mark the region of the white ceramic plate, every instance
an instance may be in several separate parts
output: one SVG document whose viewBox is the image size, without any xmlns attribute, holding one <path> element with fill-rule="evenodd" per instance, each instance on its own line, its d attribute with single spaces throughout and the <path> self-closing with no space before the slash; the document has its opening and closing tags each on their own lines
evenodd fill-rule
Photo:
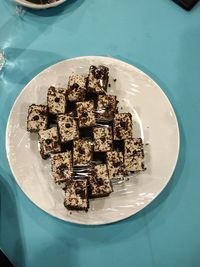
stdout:
<svg viewBox="0 0 200 267">
<path fill-rule="evenodd" d="M 58 1 L 47 4 L 38 4 L 32 3 L 26 0 L 15 0 L 17 3 L 29 8 L 36 9 L 46 9 L 51 7 L 55 7 L 65 2 L 67 0 L 58 0 Z"/>
<path fill-rule="evenodd" d="M 131 216 L 145 207 L 162 191 L 169 181 L 175 168 L 178 156 L 179 148 L 179 131 L 176 117 L 173 109 L 168 99 L 159 86 L 149 77 L 138 69 L 122 61 L 113 58 L 105 57 L 92 56 L 71 59 L 60 62 L 46 69 L 39 74 L 31 81 L 26 86 L 16 100 L 10 114 L 7 126 L 6 141 L 7 156 L 14 176 L 18 184 L 26 195 L 39 207 L 48 213 L 56 217 L 64 220 L 81 224 L 105 224 L 118 221 Z M 26 131 L 26 119 L 28 106 L 33 103 L 46 103 L 47 88 L 51 85 L 62 86 L 66 87 L 68 76 L 73 72 L 87 74 L 90 64 L 98 65 L 103 64 L 110 68 L 110 84 L 109 93 L 117 96 L 119 101 L 120 111 L 128 111 L 132 113 L 135 124 L 133 133 L 135 137 L 139 136 L 143 138 L 144 142 L 150 144 L 145 146 L 145 151 L 147 171 L 137 174 L 130 177 L 129 181 L 122 185 L 114 186 L 114 192 L 109 197 L 90 201 L 90 208 L 87 213 L 81 212 L 70 212 L 64 208 L 63 203 L 64 194 L 60 187 L 54 184 L 53 180 L 50 173 L 50 160 L 42 160 L 39 153 L 38 148 L 37 134 L 31 134 Z M 116 83 L 112 80 L 117 77 Z"/>
</svg>

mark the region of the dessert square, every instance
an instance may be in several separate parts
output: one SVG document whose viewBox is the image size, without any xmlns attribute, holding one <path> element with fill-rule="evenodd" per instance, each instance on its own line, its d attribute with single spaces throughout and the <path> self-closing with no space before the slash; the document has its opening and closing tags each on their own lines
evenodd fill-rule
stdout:
<svg viewBox="0 0 200 267">
<path fill-rule="evenodd" d="M 83 102 L 77 102 L 76 105 L 76 109 L 79 122 L 79 127 L 81 128 L 86 127 L 90 127 L 94 126 L 96 122 L 94 112 L 94 105 L 93 101 L 87 101 Z"/>
<path fill-rule="evenodd" d="M 93 93 L 98 94 L 104 94 L 107 92 L 107 88 L 109 77 L 109 69 L 106 67 L 102 65 L 101 65 L 97 67 L 92 65 L 89 69 L 88 84 L 88 90 Z"/>
<path fill-rule="evenodd" d="M 86 179 L 79 179 L 71 181 L 68 185 L 67 185 L 65 193 L 64 206 L 69 210 L 77 210 L 82 211 L 80 210 L 88 211 L 89 205 L 87 189 L 88 186 L 87 181 Z"/>
<path fill-rule="evenodd" d="M 117 113 L 119 114 L 115 114 L 114 118 L 113 129 L 114 136 L 114 140 L 122 140 L 127 139 L 132 137 L 132 115 L 129 113 Z"/>
<path fill-rule="evenodd" d="M 39 130 L 43 130 L 47 129 L 48 121 L 48 115 L 47 106 L 45 105 L 41 105 L 31 104 L 28 109 L 27 126 L 27 131 L 32 132 L 38 132 Z"/>
<path fill-rule="evenodd" d="M 110 179 L 116 178 L 120 178 L 124 176 L 124 162 L 123 153 L 121 152 L 113 151 L 111 152 L 107 152 L 107 164 L 109 176 Z"/>
<path fill-rule="evenodd" d="M 71 141 L 78 138 L 79 136 L 78 128 L 77 123 L 73 116 L 73 113 L 67 113 L 69 114 L 62 115 L 58 115 L 58 120 L 57 118 L 58 126 L 58 130 L 60 135 L 60 139 L 62 143 L 66 142 Z"/>
<path fill-rule="evenodd" d="M 110 127 L 95 127 L 93 128 L 94 144 L 94 151 L 97 152 L 106 152 L 112 150 L 112 128 Z"/>
<path fill-rule="evenodd" d="M 141 138 L 132 138 L 124 141 L 124 159 L 125 169 L 128 171 L 140 171 L 145 170 L 144 161 L 144 156 L 143 143 Z"/>
<path fill-rule="evenodd" d="M 82 75 L 80 75 L 72 74 L 69 78 L 67 94 L 68 96 L 68 100 L 71 101 L 83 101 L 85 97 L 86 91 L 86 78 Z"/>
<path fill-rule="evenodd" d="M 45 130 L 40 130 L 39 133 L 39 137 L 40 153 L 42 158 L 45 159 L 49 157 L 51 153 L 52 154 L 57 153 L 57 152 L 61 152 L 60 142 L 59 139 L 57 127 L 52 127 L 52 128 Z"/>
<path fill-rule="evenodd" d="M 74 141 L 73 154 L 73 165 L 76 166 L 87 165 L 91 162 L 92 158 L 92 144 L 90 140 L 83 139 L 79 139 Z"/>
<path fill-rule="evenodd" d="M 50 113 L 54 115 L 60 114 L 64 114 L 66 109 L 66 89 L 62 88 L 56 88 L 52 86 L 48 89 L 47 98 L 47 102 L 48 108 Z"/>
<path fill-rule="evenodd" d="M 116 109 L 117 105 L 116 96 L 110 95 L 100 95 L 98 96 L 97 107 L 97 119 L 106 119 L 110 120 L 113 119 L 115 112 L 116 114 L 117 107 Z"/>
<path fill-rule="evenodd" d="M 96 198 L 109 196 L 112 191 L 113 191 L 112 186 L 109 179 L 108 172 L 106 164 L 99 164 L 101 165 L 96 165 L 94 168 L 94 175 L 90 175 L 88 179 L 89 179 L 89 197 L 92 198 Z"/>
<path fill-rule="evenodd" d="M 72 173 L 73 172 L 72 165 L 72 155 L 71 151 L 66 151 L 68 152 L 54 154 L 52 155 L 51 164 L 52 175 L 56 183 L 59 183 L 66 182 L 71 179 Z"/>
</svg>

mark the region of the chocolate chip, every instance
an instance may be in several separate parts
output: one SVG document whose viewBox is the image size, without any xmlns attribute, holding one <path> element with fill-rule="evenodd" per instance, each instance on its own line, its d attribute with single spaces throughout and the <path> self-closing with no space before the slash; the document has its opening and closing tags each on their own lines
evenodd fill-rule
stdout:
<svg viewBox="0 0 200 267">
<path fill-rule="evenodd" d="M 138 156 L 138 151 L 137 150 L 133 150 L 132 153 L 132 155 L 133 157 Z"/>
<path fill-rule="evenodd" d="M 96 70 L 96 66 L 92 65 L 90 67 L 90 71 L 93 72 Z"/>
<path fill-rule="evenodd" d="M 106 138 L 104 136 L 99 139 L 103 142 L 105 142 Z"/>
<path fill-rule="evenodd" d="M 46 144 L 50 145 L 49 144 L 53 141 L 51 139 L 47 139 L 45 140 Z"/>
<path fill-rule="evenodd" d="M 144 170 L 144 163 L 141 163 L 141 166 Z"/>
<path fill-rule="evenodd" d="M 65 126 L 66 128 L 70 128 L 72 126 L 68 123 L 66 123 Z"/>
<path fill-rule="evenodd" d="M 34 122 L 35 121 L 39 120 L 39 116 L 37 115 L 36 114 L 33 118 Z"/>
<path fill-rule="evenodd" d="M 76 194 L 80 194 L 82 192 L 81 188 L 76 188 L 75 191 Z"/>
<path fill-rule="evenodd" d="M 56 97 L 55 100 L 55 101 L 57 104 L 60 100 L 60 98 Z"/>
<path fill-rule="evenodd" d="M 108 87 L 111 87 L 111 84 L 108 84 Z"/>
<path fill-rule="evenodd" d="M 50 91 L 55 92 L 55 87 L 54 86 L 50 86 L 49 90 L 52 90 Z"/>
<path fill-rule="evenodd" d="M 113 162 L 113 165 L 115 168 L 120 167 L 121 163 L 119 162 Z"/>
<path fill-rule="evenodd" d="M 88 114 L 85 110 L 82 114 L 83 117 L 87 117 L 88 115 Z"/>
<path fill-rule="evenodd" d="M 76 188 L 75 191 L 75 193 L 79 195 L 82 199 L 86 198 L 86 196 L 85 191 L 80 188 Z"/>
<path fill-rule="evenodd" d="M 116 78 L 112 80 L 115 82 L 118 80 Z"/>
<path fill-rule="evenodd" d="M 147 170 L 147 169 L 144 164 L 143 162 L 141 165 L 141 166 L 143 170 Z"/>
<path fill-rule="evenodd" d="M 121 121 L 120 124 L 121 127 L 127 129 L 128 125 L 127 126 L 127 122 Z"/>
<path fill-rule="evenodd" d="M 79 85 L 76 83 L 75 83 L 70 87 L 73 89 L 78 89 Z"/>
<path fill-rule="evenodd" d="M 67 169 L 68 169 L 67 165 L 62 163 L 58 168 L 61 172 L 62 172 Z"/>
<path fill-rule="evenodd" d="M 104 185 L 103 179 L 101 178 L 97 178 L 97 182 L 98 186 L 100 186 Z"/>
<path fill-rule="evenodd" d="M 85 152 L 83 148 L 79 148 L 79 153 L 81 154 L 85 154 Z"/>
<path fill-rule="evenodd" d="M 107 112 L 108 111 L 112 109 L 112 104 L 110 103 L 108 103 L 106 107 Z"/>
<path fill-rule="evenodd" d="M 64 176 L 64 173 L 67 169 L 68 171 L 68 168 L 66 164 L 62 164 L 58 167 L 60 174 L 60 176 Z"/>
<path fill-rule="evenodd" d="M 96 70 L 95 73 L 95 77 L 96 79 L 100 79 L 101 77 L 101 71 L 100 70 Z"/>
<path fill-rule="evenodd" d="M 44 110 L 39 113 L 42 115 L 46 115 L 48 113 Z"/>
</svg>

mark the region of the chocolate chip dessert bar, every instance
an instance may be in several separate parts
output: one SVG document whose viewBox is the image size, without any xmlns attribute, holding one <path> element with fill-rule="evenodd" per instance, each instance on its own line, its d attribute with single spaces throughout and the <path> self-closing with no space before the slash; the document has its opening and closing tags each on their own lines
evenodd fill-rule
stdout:
<svg viewBox="0 0 200 267">
<path fill-rule="evenodd" d="M 74 118 L 73 115 L 73 113 L 67 113 L 69 114 L 59 115 L 57 120 L 58 124 L 58 129 L 60 136 L 61 142 L 66 142 L 71 141 L 79 137 L 77 122 Z"/>
<path fill-rule="evenodd" d="M 45 105 L 41 105 L 31 104 L 28 109 L 27 126 L 27 131 L 32 132 L 38 132 L 39 130 L 43 130 L 47 129 L 48 121 L 48 116 L 47 118 L 48 113 L 47 110 L 47 106 Z"/>
<path fill-rule="evenodd" d="M 45 159 L 49 157 L 52 152 L 52 154 L 54 153 L 61 152 L 61 150 L 58 133 L 57 127 L 52 127 L 52 128 L 45 130 L 40 130 L 39 133 L 39 137 L 40 153 L 42 158 Z"/>
<path fill-rule="evenodd" d="M 116 96 L 112 95 L 100 95 L 98 96 L 97 107 L 97 116 L 96 114 L 97 120 L 106 119 L 110 120 L 113 119 L 115 112 L 116 114 L 116 109 L 117 105 Z"/>
<path fill-rule="evenodd" d="M 89 69 L 88 84 L 88 90 L 93 93 L 98 94 L 104 94 L 107 92 L 107 88 L 109 77 L 109 69 L 106 67 L 102 65 L 101 65 L 97 67 L 92 65 Z"/>
<path fill-rule="evenodd" d="M 120 178 L 123 177 L 124 173 L 124 162 L 123 153 L 121 152 L 114 151 L 110 152 L 107 152 L 107 164 L 109 176 L 110 179 L 116 178 Z"/>
<path fill-rule="evenodd" d="M 144 163 L 144 158 L 143 143 L 141 138 L 132 138 L 124 141 L 124 159 L 125 169 L 128 171 L 140 171 L 145 170 Z"/>
<path fill-rule="evenodd" d="M 127 139 L 132 137 L 132 115 L 129 113 L 117 113 L 119 114 L 115 114 L 114 119 L 113 129 L 114 135 L 114 140 L 120 140 Z"/>
<path fill-rule="evenodd" d="M 71 179 L 72 173 L 73 172 L 72 165 L 72 155 L 71 151 L 68 151 L 66 152 L 54 154 L 52 156 L 51 163 L 52 175 L 56 183 L 60 183 L 65 182 Z"/>
<path fill-rule="evenodd" d="M 112 150 L 112 128 L 110 127 L 95 127 L 93 128 L 94 144 L 94 151 L 97 152 L 106 152 Z"/>
<path fill-rule="evenodd" d="M 84 211 L 88 211 L 89 205 L 87 189 L 88 189 L 87 179 L 78 179 L 76 180 L 72 181 L 67 185 L 65 193 L 64 206 L 69 210 L 77 210 L 81 211 L 82 210 Z"/>
<path fill-rule="evenodd" d="M 82 75 L 80 75 L 72 74 L 69 78 L 67 94 L 69 102 L 70 101 L 83 101 L 85 97 L 86 91 L 86 78 Z"/>
<path fill-rule="evenodd" d="M 66 109 L 66 90 L 63 88 L 56 88 L 52 86 L 48 89 L 47 99 L 47 103 L 48 107 L 50 113 L 54 115 L 60 114 L 64 114 Z"/>
<path fill-rule="evenodd" d="M 109 196 L 112 191 L 113 191 L 112 186 L 109 179 L 108 172 L 106 164 L 99 164 L 101 165 L 97 165 L 94 167 L 94 171 L 93 175 L 90 175 L 88 179 L 89 179 L 89 197 L 92 198 L 96 198 Z"/>
<path fill-rule="evenodd" d="M 87 165 L 91 162 L 92 158 L 92 144 L 90 140 L 84 139 L 79 139 L 74 141 L 73 152 L 73 165 L 76 166 Z"/>
<path fill-rule="evenodd" d="M 94 105 L 93 101 L 87 101 L 83 102 L 77 102 L 76 105 L 76 109 L 79 122 L 79 127 L 81 128 L 86 127 L 90 127 L 94 126 L 96 122 L 94 112 Z"/>
</svg>

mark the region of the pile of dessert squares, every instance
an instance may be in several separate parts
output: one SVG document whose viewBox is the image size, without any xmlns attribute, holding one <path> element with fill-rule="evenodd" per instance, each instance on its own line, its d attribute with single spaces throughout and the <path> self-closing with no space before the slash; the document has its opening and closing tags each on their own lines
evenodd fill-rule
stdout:
<svg viewBox="0 0 200 267">
<path fill-rule="evenodd" d="M 67 88 L 60 88 L 52 86 L 48 89 L 47 98 L 47 105 L 39 104 L 33 104 L 29 106 L 27 121 L 27 130 L 30 132 L 38 132 L 40 152 L 42 159 L 51 158 L 51 165 L 52 175 L 56 183 L 64 183 L 65 196 L 64 203 L 65 207 L 70 210 L 83 210 L 87 211 L 89 207 L 89 199 L 109 196 L 113 189 L 112 182 L 117 179 L 121 179 L 131 172 L 143 171 L 145 169 L 144 162 L 144 155 L 142 138 L 132 138 L 132 115 L 129 113 L 119 113 L 117 106 L 118 102 L 116 96 L 107 94 L 107 89 L 111 86 L 109 83 L 109 68 L 103 65 L 97 66 L 91 65 L 87 76 L 72 73 L 69 78 Z"/>
</svg>

